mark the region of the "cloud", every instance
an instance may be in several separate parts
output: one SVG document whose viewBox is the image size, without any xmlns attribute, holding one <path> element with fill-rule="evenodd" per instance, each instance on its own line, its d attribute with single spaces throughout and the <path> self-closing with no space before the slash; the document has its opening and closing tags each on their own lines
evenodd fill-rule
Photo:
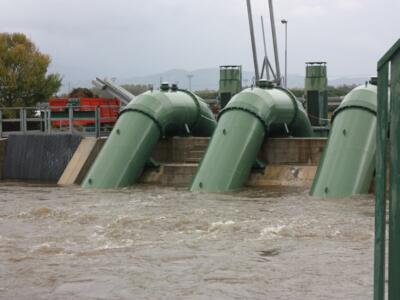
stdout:
<svg viewBox="0 0 400 300">
<path fill-rule="evenodd" d="M 0 27 L 4 31 L 21 31 L 31 37 L 41 50 L 51 55 L 53 59 L 52 70 L 62 73 L 68 81 L 82 80 L 104 75 L 121 78 L 155 73 L 175 68 L 192 69 L 215 67 L 224 64 L 239 64 L 248 70 L 253 70 L 246 6 L 245 0 L 115 0 L 111 2 L 106 0 L 1 0 Z M 279 20 L 286 17 L 289 21 L 289 73 L 304 73 L 304 61 L 326 59 L 330 73 L 335 75 L 372 74 L 376 67 L 376 61 L 399 36 L 397 16 L 400 9 L 400 0 L 274 0 L 279 49 L 283 51 L 284 29 Z M 252 0 L 258 47 L 260 56 L 262 52 L 260 20 L 261 15 L 268 16 L 268 2 L 264 0 Z M 268 53 L 272 53 L 270 29 L 267 23 Z"/>
<path fill-rule="evenodd" d="M 362 2 L 358 0 L 335 0 L 337 1 L 332 1 L 333 6 L 334 5 L 339 9 L 349 11 L 356 11 L 362 7 Z"/>
<path fill-rule="evenodd" d="M 290 15 L 295 16 L 293 17 L 298 17 L 302 18 L 303 17 L 308 18 L 321 17 L 325 15 L 327 11 L 326 10 L 323 6 L 314 3 L 309 5 L 305 4 L 301 4 L 296 6 L 290 11 Z"/>
</svg>

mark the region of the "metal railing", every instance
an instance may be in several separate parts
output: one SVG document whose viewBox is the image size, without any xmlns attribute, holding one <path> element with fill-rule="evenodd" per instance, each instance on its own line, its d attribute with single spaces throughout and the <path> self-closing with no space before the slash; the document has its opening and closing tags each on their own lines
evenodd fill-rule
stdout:
<svg viewBox="0 0 400 300">
<path fill-rule="evenodd" d="M 389 212 L 389 223 L 388 228 L 389 232 L 388 253 L 388 300 L 396 300 L 400 299 L 400 181 L 400 103 L 400 39 L 396 44 L 386 53 L 378 63 L 378 99 L 377 122 L 376 179 L 375 237 L 374 292 L 374 300 L 385 300 L 386 255 L 386 235 L 387 199 L 390 199 Z"/>
<path fill-rule="evenodd" d="M 93 136 L 100 137 L 109 135 L 120 111 L 120 106 L 69 106 L 67 107 L 47 106 L 45 107 L 0 107 L 0 138 L 9 136 L 11 134 L 25 134 L 29 133 L 44 134 L 52 134 L 65 133 L 78 134 L 86 136 Z M 104 109 L 109 109 L 114 112 L 115 116 L 103 117 L 100 112 Z"/>
</svg>

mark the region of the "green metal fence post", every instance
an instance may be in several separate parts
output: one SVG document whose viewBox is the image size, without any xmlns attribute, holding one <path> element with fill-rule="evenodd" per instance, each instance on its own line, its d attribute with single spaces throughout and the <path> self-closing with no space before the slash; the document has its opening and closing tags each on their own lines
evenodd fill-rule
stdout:
<svg viewBox="0 0 400 300">
<path fill-rule="evenodd" d="M 73 108 L 71 105 L 68 109 L 68 119 L 69 133 L 73 134 L 73 112 L 74 114 Z"/>
<path fill-rule="evenodd" d="M 388 300 L 400 300 L 400 294 L 400 182 L 400 138 L 399 134 L 400 128 L 400 38 L 396 43 L 378 62 L 378 120 L 377 143 L 376 172 L 376 200 L 375 223 L 375 257 L 374 280 L 374 300 L 385 300 L 385 253 L 386 205 L 387 183 L 386 177 L 389 169 L 389 233 L 388 284 Z M 389 86 L 390 84 L 390 108 L 389 110 L 388 95 Z M 390 124 L 390 136 L 387 140 L 388 128 L 388 124 Z M 391 71 L 389 84 L 389 67 Z M 389 158 L 389 164 L 387 158 Z"/>
<path fill-rule="evenodd" d="M 50 107 L 46 110 L 47 116 L 47 133 L 50 134 L 51 132 L 51 111 Z"/>
<path fill-rule="evenodd" d="M 48 132 L 47 125 L 48 127 L 47 118 L 47 113 L 46 109 L 43 109 L 41 112 L 43 127 L 43 132 L 46 133 Z"/>
<path fill-rule="evenodd" d="M 374 300 L 384 300 L 385 290 L 385 254 L 386 232 L 386 160 L 388 117 L 388 64 L 385 64 L 382 68 L 378 70 L 378 86 L 377 131 L 376 167 L 376 191 L 375 214 L 375 242 L 374 285 Z"/>
<path fill-rule="evenodd" d="M 396 300 L 400 299 L 400 286 L 399 282 L 400 278 L 400 184 L 399 180 L 400 172 L 400 98 L 400 51 L 397 52 L 391 60 L 391 90 L 390 94 L 391 110 L 391 118 L 390 116 L 391 128 L 390 144 L 391 150 L 390 161 L 391 165 L 390 192 L 389 227 L 389 300 Z"/>
<path fill-rule="evenodd" d="M 19 121 L 20 125 L 19 129 L 20 129 L 19 131 L 23 133 L 25 133 L 24 130 L 24 110 L 25 109 L 21 108 L 19 110 Z"/>
<path fill-rule="evenodd" d="M 2 111 L 0 111 L 0 138 L 2 138 L 2 132 L 3 134 L 2 125 L 3 125 L 2 122 L 3 124 L 2 115 Z"/>
<path fill-rule="evenodd" d="M 96 106 L 95 111 L 95 130 L 96 138 L 99 138 L 101 134 L 101 128 L 100 111 L 100 107 L 98 106 Z"/>
</svg>

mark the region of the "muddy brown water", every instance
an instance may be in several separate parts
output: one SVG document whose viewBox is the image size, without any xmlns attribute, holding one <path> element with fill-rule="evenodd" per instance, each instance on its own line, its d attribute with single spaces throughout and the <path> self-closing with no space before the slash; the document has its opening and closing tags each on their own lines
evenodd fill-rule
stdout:
<svg viewBox="0 0 400 300">
<path fill-rule="evenodd" d="M 373 198 L 368 196 L 345 199 L 317 199 L 309 197 L 304 190 L 247 190 L 227 195 L 203 194 L 190 194 L 183 189 L 148 187 L 143 186 L 116 191 L 97 191 L 50 186 L 9 183 L 0 183 L 0 299 L 300 299 L 367 299 L 372 297 L 373 235 L 374 209 Z"/>
</svg>

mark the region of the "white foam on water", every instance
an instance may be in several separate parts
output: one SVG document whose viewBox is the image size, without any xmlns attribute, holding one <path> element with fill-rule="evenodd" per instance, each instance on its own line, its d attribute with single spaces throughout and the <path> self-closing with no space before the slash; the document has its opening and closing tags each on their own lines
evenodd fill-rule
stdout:
<svg viewBox="0 0 400 300">
<path fill-rule="evenodd" d="M 260 238 L 274 238 L 278 236 L 280 232 L 286 228 L 288 227 L 285 225 L 273 225 L 271 226 L 270 226 L 263 228 L 260 234 Z"/>
<path fill-rule="evenodd" d="M 227 220 L 229 221 L 219 221 L 211 223 L 209 228 L 208 231 L 211 232 L 216 230 L 222 227 L 226 226 L 230 226 L 235 224 L 235 222 L 231 220 Z"/>
<path fill-rule="evenodd" d="M 98 247 L 94 250 L 111 250 L 127 248 L 131 247 L 134 243 L 134 241 L 130 239 L 124 239 L 117 243 L 117 242 L 108 241 L 103 245 L 99 247 Z"/>
</svg>

